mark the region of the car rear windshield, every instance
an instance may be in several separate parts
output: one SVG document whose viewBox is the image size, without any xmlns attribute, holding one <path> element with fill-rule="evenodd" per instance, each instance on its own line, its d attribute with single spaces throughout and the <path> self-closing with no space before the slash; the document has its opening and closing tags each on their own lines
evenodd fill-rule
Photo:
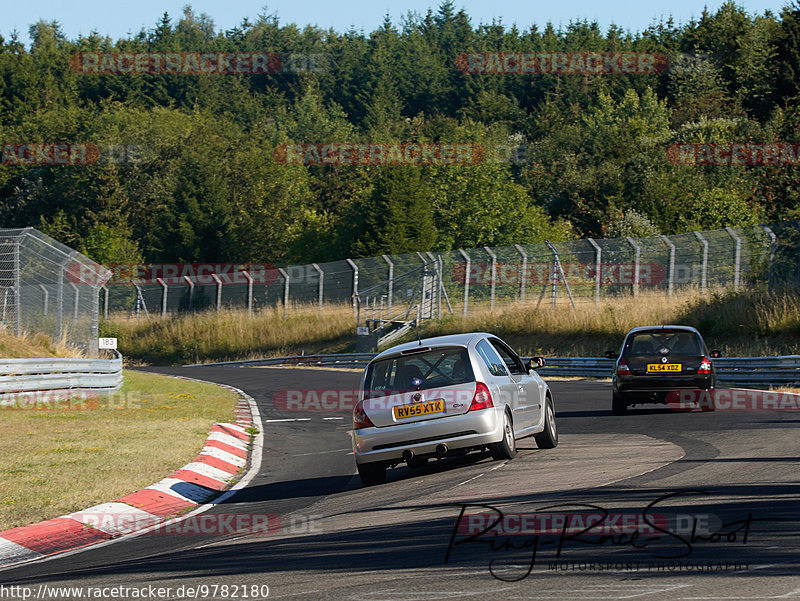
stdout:
<svg viewBox="0 0 800 601">
<path fill-rule="evenodd" d="M 473 382 L 474 378 L 467 350 L 462 347 L 449 347 L 390 358 L 373 363 L 368 367 L 365 383 L 365 391 L 372 396 L 380 396 L 402 391 L 428 389 Z"/>
<path fill-rule="evenodd" d="M 628 338 L 625 350 L 626 354 L 634 356 L 661 355 L 669 355 L 694 356 L 703 354 L 702 347 L 699 337 L 692 332 L 661 331 L 657 332 L 640 332 L 632 335 Z"/>
</svg>

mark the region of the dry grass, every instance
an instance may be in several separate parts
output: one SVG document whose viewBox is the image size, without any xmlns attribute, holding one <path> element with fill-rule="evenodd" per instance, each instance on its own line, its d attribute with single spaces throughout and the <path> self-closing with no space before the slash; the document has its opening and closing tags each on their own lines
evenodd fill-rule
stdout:
<svg viewBox="0 0 800 601">
<path fill-rule="evenodd" d="M 604 300 L 598 305 L 583 300 L 575 310 L 563 298 L 555 308 L 545 301 L 538 310 L 534 303 L 499 304 L 495 310 L 473 303 L 466 318 L 462 318 L 459 305 L 454 306 L 455 313 L 424 324 L 419 334 L 427 336 L 469 331 L 490 331 L 506 339 L 524 354 L 554 356 L 599 356 L 606 350 L 618 348 L 626 332 L 634 326 L 657 324 L 683 324 L 697 327 L 704 336 L 709 347 L 721 350 L 725 356 L 800 354 L 800 292 L 785 289 L 774 293 L 710 291 L 703 295 L 697 290 L 684 290 L 670 299 L 661 294 L 642 292 L 636 298 L 625 296 Z M 329 309 L 319 316 L 316 307 L 296 307 L 285 319 L 281 309 L 260 312 L 251 320 L 245 311 L 211 312 L 191 314 L 172 319 L 156 319 L 151 323 L 118 317 L 103 324 L 103 335 L 119 337 L 121 353 L 134 361 L 152 363 L 183 363 L 300 354 L 350 351 L 354 349 L 354 320 L 351 306 L 345 305 Z M 404 339 L 414 339 L 414 332 Z"/>
<path fill-rule="evenodd" d="M 216 386 L 126 370 L 124 386 L 120 392 L 100 401 L 99 407 L 82 409 L 80 403 L 72 403 L 73 410 L 51 410 L 0 409 L 0 530 L 47 519 L 109 501 L 154 483 L 191 460 L 202 447 L 213 422 L 232 420 L 236 397 L 234 393 Z"/>
<path fill-rule="evenodd" d="M 77 348 L 68 346 L 64 341 L 53 341 L 44 334 L 24 334 L 16 336 L 0 327 L 0 357 L 13 358 L 76 357 L 82 356 L 81 350 Z"/>
<path fill-rule="evenodd" d="M 102 324 L 102 336 L 113 336 L 119 338 L 119 349 L 127 359 L 154 364 L 202 362 L 307 353 L 338 352 L 354 345 L 355 319 L 350 305 L 327 308 L 320 315 L 316 307 L 296 307 L 284 319 L 282 309 L 258 312 L 251 318 L 244 310 L 229 310 L 218 315 L 215 311 L 193 313 L 165 319 L 155 318 L 150 322 L 141 319 L 134 320 L 121 316 L 110 319 Z"/>
<path fill-rule="evenodd" d="M 643 325 L 684 323 L 682 316 L 698 299 L 697 293 L 689 292 L 668 302 L 660 295 L 642 293 L 636 298 L 624 297 L 603 301 L 598 305 L 590 302 L 578 302 L 576 310 L 567 302 L 560 301 L 555 307 L 543 302 L 538 310 L 535 303 L 505 305 L 494 310 L 484 306 L 471 309 L 466 319 L 459 315 L 448 315 L 439 322 L 426 323 L 425 335 L 437 335 L 473 331 L 488 331 L 505 339 L 521 353 L 527 355 L 566 356 L 599 356 L 606 350 L 618 348 L 625 334 L 633 327 Z"/>
<path fill-rule="evenodd" d="M 791 289 L 768 294 L 761 292 L 734 293 L 722 291 L 708 292 L 704 297 L 698 290 L 689 290 L 668 299 L 662 295 L 641 293 L 637 298 L 625 297 L 603 301 L 597 306 L 592 303 L 580 303 L 574 311 L 568 303 L 561 302 L 555 307 L 543 303 L 537 310 L 535 304 L 507 305 L 492 312 L 486 307 L 475 308 L 466 318 L 453 315 L 425 325 L 425 336 L 471 331 L 489 331 L 502 337 L 524 354 L 558 356 L 600 356 L 606 350 L 618 348 L 628 330 L 636 326 L 659 324 L 680 324 L 698 327 L 710 348 L 721 350 L 725 356 L 755 356 L 800 353 L 800 293 Z"/>
</svg>

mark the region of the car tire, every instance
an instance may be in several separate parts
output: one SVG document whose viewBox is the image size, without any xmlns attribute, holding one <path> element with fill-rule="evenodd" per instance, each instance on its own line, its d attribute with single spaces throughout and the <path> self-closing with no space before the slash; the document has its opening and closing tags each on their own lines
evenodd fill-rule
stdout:
<svg viewBox="0 0 800 601">
<path fill-rule="evenodd" d="M 407 466 L 411 469 L 416 470 L 425 468 L 427 466 L 429 459 L 428 457 L 415 457 L 407 461 Z"/>
<path fill-rule="evenodd" d="M 386 471 L 387 467 L 385 463 L 381 462 L 372 462 L 374 463 L 357 464 L 358 473 L 364 485 L 369 486 L 383 484 L 386 480 Z"/>
<path fill-rule="evenodd" d="M 493 459 L 498 460 L 509 460 L 514 458 L 517 453 L 515 437 L 510 417 L 508 413 L 504 411 L 503 434 L 502 439 L 498 442 L 491 445 L 490 448 Z"/>
<path fill-rule="evenodd" d="M 627 402 L 621 396 L 614 394 L 612 398 L 612 414 L 616 416 L 625 415 L 628 413 L 628 409 Z"/>
<path fill-rule="evenodd" d="M 541 449 L 548 449 L 555 448 L 558 443 L 558 433 L 556 425 L 554 406 L 551 398 L 547 396 L 545 407 L 544 430 L 534 436 L 537 446 Z"/>
</svg>

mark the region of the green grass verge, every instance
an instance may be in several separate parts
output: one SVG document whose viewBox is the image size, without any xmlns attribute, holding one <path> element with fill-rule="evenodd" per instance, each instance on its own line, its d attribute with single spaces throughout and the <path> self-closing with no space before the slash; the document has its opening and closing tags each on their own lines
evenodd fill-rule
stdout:
<svg viewBox="0 0 800 601">
<path fill-rule="evenodd" d="M 201 449 L 213 422 L 233 422 L 237 394 L 210 384 L 180 380 L 159 375 L 126 370 L 121 391 L 99 399 L 98 403 L 60 403 L 57 409 L 0 409 L 0 530 L 37 522 L 106 502 L 154 483 L 191 460 Z"/>
</svg>

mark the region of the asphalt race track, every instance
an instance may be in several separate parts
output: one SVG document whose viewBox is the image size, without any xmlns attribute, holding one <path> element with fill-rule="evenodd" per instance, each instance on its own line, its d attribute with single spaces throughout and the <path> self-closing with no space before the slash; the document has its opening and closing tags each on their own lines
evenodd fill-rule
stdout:
<svg viewBox="0 0 800 601">
<path fill-rule="evenodd" d="M 615 418 L 610 412 L 610 384 L 585 381 L 552 381 L 561 440 L 556 450 L 538 450 L 532 438 L 519 441 L 520 454 L 511 462 L 498 462 L 483 454 L 437 461 L 416 472 L 404 466 L 390 470 L 387 484 L 364 489 L 355 473 L 349 438 L 350 410 L 279 411 L 272 398 L 275 391 L 356 389 L 359 373 L 316 369 L 199 367 L 158 370 L 237 386 L 256 398 L 264 422 L 265 442 L 261 471 L 246 489 L 213 509 L 212 513 L 276 514 L 285 528 L 278 534 L 208 535 L 146 535 L 0 572 L 3 586 L 49 587 L 171 587 L 166 599 L 186 598 L 192 586 L 198 599 L 264 598 L 252 586 L 269 587 L 269 599 L 328 599 L 386 601 L 431 601 L 441 599 L 506 599 L 585 600 L 606 599 L 683 600 L 800 598 L 800 441 L 797 411 L 729 411 L 680 413 L 650 408 Z M 480 532 L 500 512 L 504 531 Z M 594 530 L 581 532 L 579 526 L 591 516 Z M 55 598 L 50 588 L 38 598 Z"/>
</svg>

